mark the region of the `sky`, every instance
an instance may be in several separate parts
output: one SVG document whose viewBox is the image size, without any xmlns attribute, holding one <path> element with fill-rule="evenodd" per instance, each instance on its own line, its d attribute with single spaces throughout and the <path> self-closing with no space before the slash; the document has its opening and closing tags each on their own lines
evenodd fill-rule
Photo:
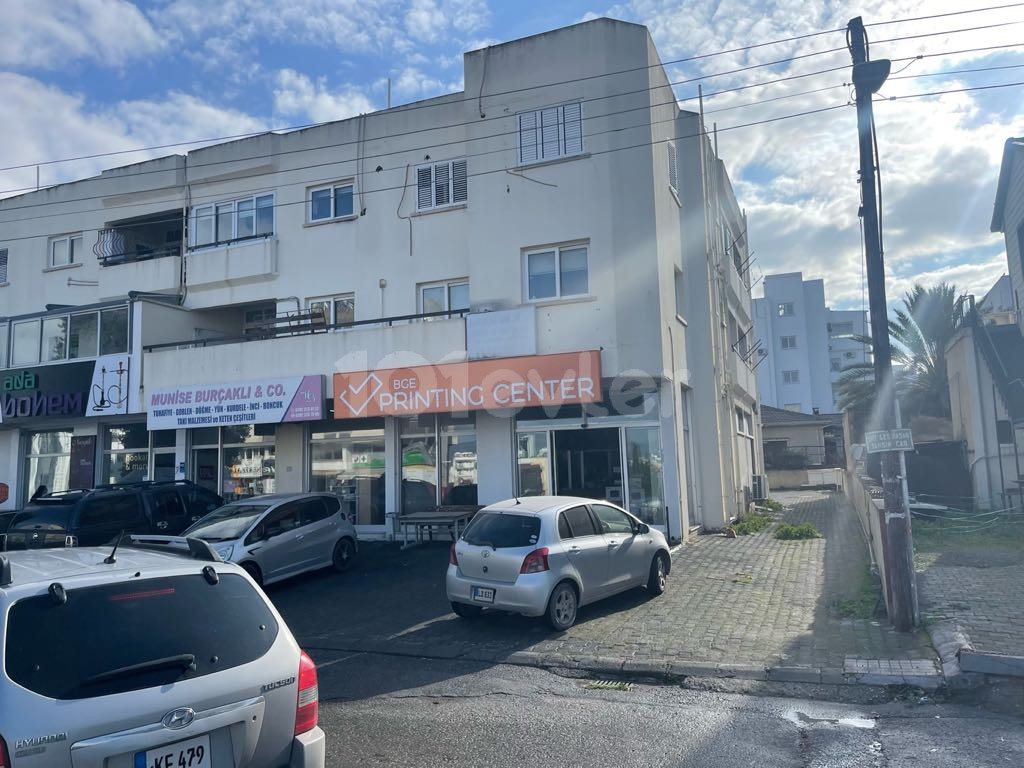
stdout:
<svg viewBox="0 0 1024 768">
<path fill-rule="evenodd" d="M 198 146 L 186 143 L 345 118 L 385 107 L 388 77 L 395 105 L 462 89 L 462 52 L 606 15 L 648 26 L 682 107 L 695 110 L 698 81 L 704 88 L 707 124 L 717 126 L 719 149 L 748 218 L 753 276 L 802 270 L 805 279 L 825 278 L 827 301 L 835 308 L 861 308 L 863 297 L 855 118 L 843 27 L 859 14 L 868 26 L 871 58 L 893 60 L 893 74 L 881 90 L 875 112 L 880 154 L 888 295 L 894 299 L 918 281 L 926 286 L 946 281 L 980 297 L 1007 269 L 1002 236 L 988 232 L 1004 139 L 1024 134 L 1024 4 L 998 0 L 863 0 L 859 3 L 798 0 L 560 0 L 148 0 L 0 0 L 6 35 L 0 50 L 0 174 L 0 198 L 37 184 L 45 185 L 86 177 L 102 170 Z M 838 109 L 794 117 L 833 105 Z M 720 52 L 765 43 L 747 51 Z"/>
</svg>

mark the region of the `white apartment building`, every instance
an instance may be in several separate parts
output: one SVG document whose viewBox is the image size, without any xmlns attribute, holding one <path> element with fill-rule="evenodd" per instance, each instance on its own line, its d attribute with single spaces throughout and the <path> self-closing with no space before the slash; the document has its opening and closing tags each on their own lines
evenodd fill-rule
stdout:
<svg viewBox="0 0 1024 768">
<path fill-rule="evenodd" d="M 228 497 L 274 491 L 325 490 L 339 493 L 364 536 L 392 535 L 397 515 L 435 505 L 484 504 L 519 494 L 566 493 L 616 500 L 678 540 L 694 526 L 721 527 L 747 503 L 761 466 L 756 383 L 747 358 L 753 320 L 746 272 L 746 221 L 697 114 L 679 109 L 646 27 L 600 19 L 465 54 L 463 91 L 299 131 L 260 135 L 122 168 L 0 202 L 0 384 L 0 510 L 19 508 L 40 483 L 52 490 L 136 479 L 190 479 Z"/>
<path fill-rule="evenodd" d="M 967 465 L 977 506 L 985 508 L 1020 507 L 1024 478 L 1024 442 L 1021 435 L 1024 424 L 1024 319 L 1020 312 L 1020 302 L 1024 292 L 1024 138 L 1011 138 L 1005 142 L 990 231 L 1004 234 L 1008 271 L 976 306 L 971 300 L 963 311 L 959 329 L 945 350 L 954 438 L 965 443 Z"/>
<path fill-rule="evenodd" d="M 755 329 L 758 344 L 756 369 L 761 402 L 772 407 L 809 414 L 839 412 L 837 383 L 847 366 L 870 361 L 869 348 L 856 338 L 869 335 L 865 313 L 857 310 L 831 310 L 825 304 L 823 279 L 803 281 L 801 272 L 767 275 L 764 279 L 763 297 L 754 299 Z"/>
</svg>

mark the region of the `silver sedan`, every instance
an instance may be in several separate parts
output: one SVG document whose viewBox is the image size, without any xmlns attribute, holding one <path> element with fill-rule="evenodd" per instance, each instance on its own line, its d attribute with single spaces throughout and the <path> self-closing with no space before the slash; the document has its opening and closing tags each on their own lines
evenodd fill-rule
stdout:
<svg viewBox="0 0 1024 768">
<path fill-rule="evenodd" d="M 545 616 L 552 627 L 561 632 L 575 623 L 579 607 L 641 585 L 657 596 L 664 592 L 671 563 L 668 545 L 664 535 L 612 503 L 573 497 L 542 496 L 509 500 L 488 506 L 477 513 L 460 539 L 452 546 L 446 580 L 447 595 L 455 614 L 465 618 L 479 615 L 485 607 L 534 616 Z"/>
<path fill-rule="evenodd" d="M 263 495 L 236 501 L 218 508 L 195 523 L 181 535 L 208 541 L 223 560 L 241 565 L 259 585 L 267 584 L 309 571 L 332 566 L 339 572 L 348 570 L 357 552 L 357 538 L 354 526 L 344 517 L 338 496 L 324 493 Z"/>
</svg>

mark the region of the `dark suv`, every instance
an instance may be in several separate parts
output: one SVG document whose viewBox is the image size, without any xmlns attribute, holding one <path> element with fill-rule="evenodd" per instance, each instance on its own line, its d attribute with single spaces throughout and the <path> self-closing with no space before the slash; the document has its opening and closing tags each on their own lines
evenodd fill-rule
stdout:
<svg viewBox="0 0 1024 768">
<path fill-rule="evenodd" d="M 221 497 L 188 481 L 161 481 L 102 486 L 89 490 L 79 490 L 48 494 L 38 498 L 12 517 L 5 533 L 5 548 L 9 550 L 73 545 L 96 546 L 111 542 L 121 533 L 176 535 L 209 512 L 223 504 Z"/>
</svg>

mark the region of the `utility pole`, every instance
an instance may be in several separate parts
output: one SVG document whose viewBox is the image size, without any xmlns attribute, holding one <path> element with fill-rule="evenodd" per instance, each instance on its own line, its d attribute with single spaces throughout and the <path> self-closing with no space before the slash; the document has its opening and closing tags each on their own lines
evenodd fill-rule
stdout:
<svg viewBox="0 0 1024 768">
<path fill-rule="evenodd" d="M 848 21 L 848 44 L 853 60 L 852 78 L 855 86 L 859 141 L 860 179 L 862 194 L 861 215 L 863 219 L 876 396 L 875 411 L 879 417 L 878 429 L 888 431 L 898 426 L 895 386 L 893 378 L 885 285 L 885 275 L 877 201 L 872 97 L 882 86 L 890 72 L 891 62 L 887 60 L 868 61 L 868 44 L 862 19 L 857 17 Z M 881 454 L 881 470 L 885 517 L 881 526 L 887 588 L 886 601 L 890 618 L 897 631 L 909 631 L 915 624 L 912 550 L 908 511 L 904 503 L 899 451 L 887 451 Z"/>
</svg>

